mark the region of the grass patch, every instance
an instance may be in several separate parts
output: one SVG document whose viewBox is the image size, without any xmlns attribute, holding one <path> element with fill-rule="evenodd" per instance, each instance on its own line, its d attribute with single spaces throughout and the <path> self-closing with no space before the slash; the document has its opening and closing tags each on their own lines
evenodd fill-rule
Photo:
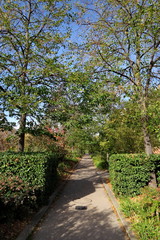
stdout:
<svg viewBox="0 0 160 240">
<path fill-rule="evenodd" d="M 125 197 L 121 198 L 120 203 L 121 209 L 126 217 L 127 217 L 132 224 L 133 229 L 134 229 L 138 236 L 140 240 L 156 240 L 160 239 L 160 189 L 154 189 L 149 187 L 145 187 L 142 191 L 140 195 L 133 198 Z"/>
<path fill-rule="evenodd" d="M 107 161 L 103 159 L 101 155 L 97 155 L 92 157 L 94 165 L 98 168 L 98 169 L 103 170 L 107 169 L 108 165 Z"/>
</svg>

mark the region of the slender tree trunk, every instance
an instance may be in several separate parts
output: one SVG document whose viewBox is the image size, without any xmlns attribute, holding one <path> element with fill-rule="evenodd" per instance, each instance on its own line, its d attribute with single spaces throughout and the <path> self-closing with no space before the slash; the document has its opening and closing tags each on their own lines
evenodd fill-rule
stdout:
<svg viewBox="0 0 160 240">
<path fill-rule="evenodd" d="M 19 132 L 20 130 L 19 139 L 19 149 L 17 149 L 21 152 L 24 152 L 25 142 L 25 134 L 26 120 L 26 114 L 22 114 L 20 120 L 20 125 Z"/>
<path fill-rule="evenodd" d="M 145 97 L 143 98 L 142 96 L 141 101 L 141 110 L 142 116 L 141 114 L 142 125 L 144 141 L 145 152 L 148 156 L 152 154 L 153 154 L 151 141 L 150 138 L 149 133 L 147 128 L 148 124 L 147 110 L 146 105 L 146 101 Z M 152 172 L 150 176 L 150 179 L 149 186 L 155 188 L 157 187 L 156 175 L 155 172 Z"/>
<path fill-rule="evenodd" d="M 144 142 L 145 151 L 148 156 L 153 153 L 152 150 L 152 146 L 148 130 L 147 125 L 148 127 L 148 123 L 147 108 L 147 97 L 146 95 L 148 94 L 143 95 L 142 91 L 141 93 L 140 102 L 141 111 L 141 115 L 142 129 L 143 132 Z"/>
<path fill-rule="evenodd" d="M 145 119 L 143 117 L 142 123 L 143 127 L 142 125 L 143 131 L 144 142 L 145 152 L 148 156 L 153 153 L 152 148 L 150 137 L 148 132 L 146 124 L 147 122 L 147 120 L 143 120 Z"/>
</svg>

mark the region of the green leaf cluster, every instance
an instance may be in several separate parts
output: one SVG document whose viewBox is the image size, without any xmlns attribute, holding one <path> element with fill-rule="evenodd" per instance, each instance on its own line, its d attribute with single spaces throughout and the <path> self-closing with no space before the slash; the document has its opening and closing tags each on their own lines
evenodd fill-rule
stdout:
<svg viewBox="0 0 160 240">
<path fill-rule="evenodd" d="M 101 170 L 105 170 L 108 166 L 108 164 L 107 159 L 102 159 L 104 158 L 100 155 L 96 155 L 92 157 L 94 164 L 97 168 Z"/>
<path fill-rule="evenodd" d="M 8 205 L 13 205 L 17 207 L 27 202 L 32 206 L 32 202 L 39 204 L 45 201 L 47 197 L 54 189 L 54 185 L 56 181 L 57 175 L 57 171 L 58 161 L 60 160 L 56 154 L 44 153 L 2 153 L 1 151 L 0 156 L 1 159 L 0 164 L 1 175 L 0 179 L 1 183 L 0 194 L 0 200 L 3 204 Z"/>
<path fill-rule="evenodd" d="M 160 154 L 153 154 L 151 155 L 150 156 L 150 160 L 152 164 L 152 171 L 155 171 L 156 176 L 157 180 L 157 182 L 160 186 Z"/>
<path fill-rule="evenodd" d="M 14 116 L 21 121 L 22 115 L 25 115 L 27 119 L 30 117 L 39 121 L 40 117 L 44 116 L 45 108 L 44 110 L 45 104 L 48 104 L 52 98 L 54 92 L 59 91 L 60 86 L 64 79 L 63 76 L 64 68 L 58 61 L 59 51 L 69 34 L 65 24 L 64 23 L 68 18 L 67 12 L 69 11 L 69 6 L 66 0 L 52 0 L 54 1 L 46 0 L 31 0 L 15 1 L 2 1 L 0 8 L 0 16 L 1 20 L 0 27 L 0 52 L 1 50 L 0 61 L 1 80 L 0 95 L 3 106 L 3 112 L 8 112 L 10 116 Z M 21 131 L 25 131 L 25 120 L 22 125 L 20 122 Z"/>
<path fill-rule="evenodd" d="M 109 169 L 111 181 L 115 194 L 120 195 L 126 195 L 133 196 L 139 194 L 140 194 L 140 189 L 145 186 L 146 186 L 150 179 L 150 172 L 152 172 L 153 168 L 153 164 L 147 156 L 148 155 L 142 154 L 115 154 L 110 156 L 109 161 Z"/>
</svg>

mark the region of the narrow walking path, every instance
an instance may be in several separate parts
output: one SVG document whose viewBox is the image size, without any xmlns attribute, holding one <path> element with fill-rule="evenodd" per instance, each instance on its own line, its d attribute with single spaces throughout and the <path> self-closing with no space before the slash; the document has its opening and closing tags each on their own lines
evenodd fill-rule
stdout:
<svg viewBox="0 0 160 240">
<path fill-rule="evenodd" d="M 57 200 L 50 209 L 48 213 L 43 220 L 39 225 L 33 234 L 31 238 L 33 240 L 100 240 L 126 240 L 128 239 L 120 225 L 120 223 L 115 213 L 114 213 L 112 205 L 108 198 L 108 197 L 98 175 L 90 157 L 86 155 L 80 162 L 77 169 L 74 173 Z M 80 208 L 84 208 L 83 210 Z"/>
</svg>

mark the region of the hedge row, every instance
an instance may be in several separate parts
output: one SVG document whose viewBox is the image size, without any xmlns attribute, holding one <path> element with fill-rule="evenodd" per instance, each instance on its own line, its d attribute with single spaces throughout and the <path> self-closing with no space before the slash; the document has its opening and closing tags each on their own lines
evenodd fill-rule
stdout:
<svg viewBox="0 0 160 240">
<path fill-rule="evenodd" d="M 157 178 L 157 182 L 159 186 L 160 184 L 160 154 L 152 154 L 151 156 L 150 154 L 150 159 L 152 167 L 151 171 L 152 170 L 155 171 L 156 176 Z"/>
<path fill-rule="evenodd" d="M 7 205 L 14 206 L 16 207 L 25 203 L 29 204 L 36 203 L 40 204 L 44 202 L 49 194 L 53 191 L 57 176 L 57 169 L 59 158 L 56 154 L 42 153 L 0 153 L 0 169 L 1 173 L 0 178 L 0 205 Z"/>
<path fill-rule="evenodd" d="M 109 163 L 109 169 L 111 181 L 115 194 L 120 195 L 124 195 L 133 196 L 139 194 L 140 194 L 140 189 L 145 186 L 147 185 L 150 180 L 150 172 L 155 171 L 157 175 L 157 180 L 160 181 L 160 155 L 151 155 L 151 157 L 146 156 L 148 155 L 142 154 L 115 154 L 110 156 Z"/>
</svg>

